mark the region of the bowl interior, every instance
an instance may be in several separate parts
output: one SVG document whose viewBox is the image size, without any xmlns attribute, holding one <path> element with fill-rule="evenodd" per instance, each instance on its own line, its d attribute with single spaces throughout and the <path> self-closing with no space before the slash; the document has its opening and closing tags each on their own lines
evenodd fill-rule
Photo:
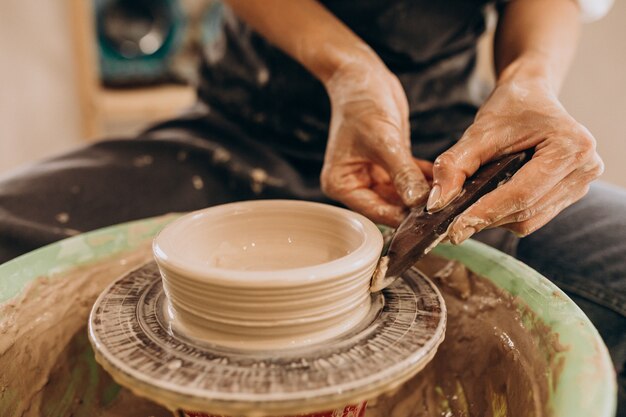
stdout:
<svg viewBox="0 0 626 417">
<path fill-rule="evenodd" d="M 244 271 L 272 271 L 310 267 L 338 260 L 352 253 L 364 244 L 366 237 L 363 225 L 349 211 L 319 204 L 296 204 L 286 201 L 238 203 L 211 208 L 185 216 L 165 228 L 154 242 L 166 259 L 183 266 Z"/>
</svg>

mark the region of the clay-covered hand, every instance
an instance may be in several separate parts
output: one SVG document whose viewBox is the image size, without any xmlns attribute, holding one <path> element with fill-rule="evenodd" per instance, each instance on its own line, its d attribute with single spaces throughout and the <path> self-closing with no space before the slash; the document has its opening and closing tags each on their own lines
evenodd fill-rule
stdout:
<svg viewBox="0 0 626 417">
<path fill-rule="evenodd" d="M 589 131 L 570 116 L 544 82 L 538 80 L 522 81 L 510 80 L 499 84 L 478 113 L 475 121 L 464 134 L 460 141 L 436 159 L 433 170 L 433 186 L 427 206 L 430 211 L 441 209 L 458 194 L 466 178 L 472 175 L 482 164 L 506 154 L 533 148 L 535 152 L 532 158 L 506 183 L 482 198 L 456 219 L 450 227 L 448 238 L 456 245 L 486 227 L 503 226 L 519 236 L 525 236 L 543 226 L 565 208 L 578 200 L 588 192 L 589 183 L 603 172 L 603 163 L 596 151 L 596 141 Z"/>
<path fill-rule="evenodd" d="M 374 221 L 396 227 L 405 216 L 407 207 L 425 203 L 430 188 L 428 182 L 432 174 L 432 163 L 415 159 L 411 155 L 407 100 L 399 80 L 381 63 L 370 65 L 346 65 L 338 69 L 325 84 L 331 101 L 332 110 L 329 137 L 321 179 L 322 190 L 330 197 L 365 215 Z"/>
</svg>

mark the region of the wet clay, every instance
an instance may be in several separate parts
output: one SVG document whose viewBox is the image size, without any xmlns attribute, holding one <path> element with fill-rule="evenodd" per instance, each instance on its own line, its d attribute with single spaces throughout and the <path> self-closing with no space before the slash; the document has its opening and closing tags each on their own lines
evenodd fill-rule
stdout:
<svg viewBox="0 0 626 417">
<path fill-rule="evenodd" d="M 542 417 L 551 415 L 547 406 L 550 389 L 549 371 L 556 376 L 559 364 L 554 358 L 560 348 L 554 335 L 511 296 L 503 292 L 488 281 L 473 274 L 457 263 L 429 257 L 420 264 L 421 269 L 436 280 L 443 293 L 448 309 L 448 321 L 446 338 L 432 362 L 419 374 L 394 393 L 369 402 L 367 417 L 502 417 Z M 38 279 L 18 298 L 0 307 L 0 416 L 52 417 L 56 416 L 125 417 L 172 416 L 168 411 L 117 386 L 93 360 L 93 353 L 87 341 L 85 326 L 90 308 L 98 294 L 113 280 L 151 259 L 150 247 L 146 246 L 140 250 L 67 272 L 62 277 Z"/>
<path fill-rule="evenodd" d="M 151 401 L 136 396 L 126 389 L 122 388 L 98 365 L 94 361 L 92 349 L 87 336 L 87 327 L 79 330 L 57 358 L 46 384 L 41 394 L 40 414 L 44 416 L 101 417 L 129 417 L 133 416 L 172 417 L 171 412 Z M 89 384 L 81 383 L 88 380 Z"/>
<path fill-rule="evenodd" d="M 98 295 L 114 280 L 148 261 L 152 256 L 150 245 L 146 244 L 138 250 L 93 264 L 66 272 L 61 276 L 38 278 L 19 297 L 8 302 L 0 307 L 0 416 L 17 416 L 42 417 L 88 416 L 92 417 L 171 416 L 170 413 L 148 401 L 136 397 L 126 390 L 118 387 L 94 361 L 90 345 L 87 340 L 86 325 L 90 310 Z"/>
<path fill-rule="evenodd" d="M 558 337 L 527 308 L 512 296 L 485 279 L 469 271 L 462 264 L 428 255 L 416 265 L 435 281 L 442 292 L 448 312 L 448 319 L 445 338 L 433 360 L 417 375 L 392 394 L 370 401 L 366 417 L 545 417 L 551 415 L 548 403 L 552 381 L 557 379 L 562 364 L 557 358 L 557 354 L 564 349 L 558 342 Z"/>
</svg>

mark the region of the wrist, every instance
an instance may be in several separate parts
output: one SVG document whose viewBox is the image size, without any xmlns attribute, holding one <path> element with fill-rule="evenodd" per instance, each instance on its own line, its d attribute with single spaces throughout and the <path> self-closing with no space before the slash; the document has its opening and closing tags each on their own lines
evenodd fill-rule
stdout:
<svg viewBox="0 0 626 417">
<path fill-rule="evenodd" d="M 367 73 L 373 72 L 377 73 L 388 72 L 388 69 L 382 61 L 373 50 L 366 45 L 358 45 L 349 51 L 335 50 L 328 52 L 326 58 L 320 61 L 324 67 L 323 70 L 315 72 L 316 76 L 324 85 L 326 89 L 330 92 L 345 83 L 349 85 L 357 84 L 360 79 L 364 78 Z"/>
<path fill-rule="evenodd" d="M 521 55 L 504 68 L 499 75 L 497 79 L 497 85 L 509 84 L 512 83 L 526 85 L 535 85 L 543 87 L 556 94 L 558 89 L 558 86 L 551 73 L 547 58 L 541 52 L 528 52 Z"/>
</svg>

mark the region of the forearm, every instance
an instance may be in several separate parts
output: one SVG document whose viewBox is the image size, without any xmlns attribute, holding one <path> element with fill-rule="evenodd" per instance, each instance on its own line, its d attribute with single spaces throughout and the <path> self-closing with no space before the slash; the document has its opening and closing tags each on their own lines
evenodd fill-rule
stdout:
<svg viewBox="0 0 626 417">
<path fill-rule="evenodd" d="M 337 69 L 345 65 L 379 65 L 383 63 L 368 45 L 316 0 L 228 0 L 229 4 L 236 14 L 272 43 L 299 62 L 323 83 L 330 79 Z"/>
<path fill-rule="evenodd" d="M 575 0 L 512 0 L 505 8 L 504 12 L 500 18 L 495 38 L 494 53 L 498 82 L 504 82 L 514 79 L 531 79 L 543 81 L 553 93 L 557 94 L 563 82 L 577 46 L 579 29 L 580 12 Z"/>
</svg>

